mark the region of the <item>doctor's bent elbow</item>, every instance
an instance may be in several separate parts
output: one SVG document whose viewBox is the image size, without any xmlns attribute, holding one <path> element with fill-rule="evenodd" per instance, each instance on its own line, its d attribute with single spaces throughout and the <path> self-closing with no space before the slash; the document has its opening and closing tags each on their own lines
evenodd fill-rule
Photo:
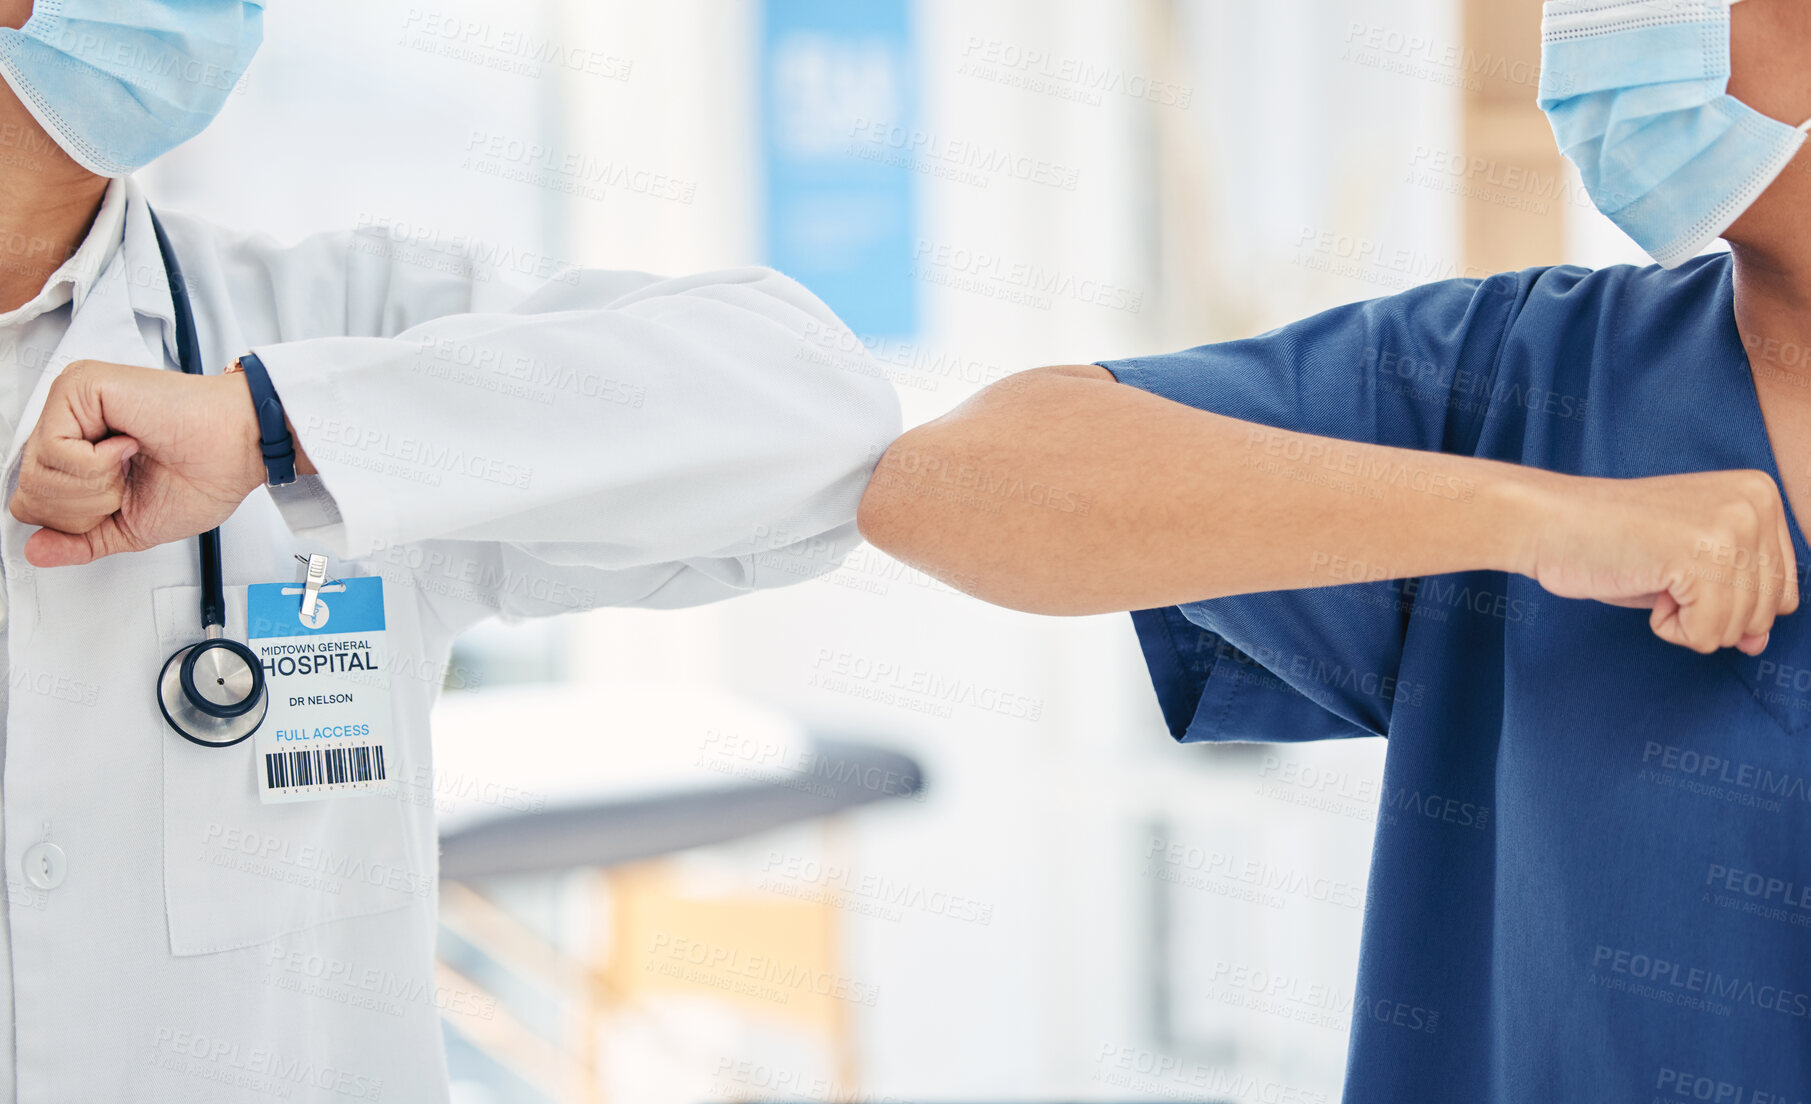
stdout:
<svg viewBox="0 0 1811 1104">
<path fill-rule="evenodd" d="M 824 460 L 838 467 L 846 461 L 853 467 L 869 469 L 903 430 L 902 406 L 896 386 L 859 337 L 810 291 L 782 273 L 760 269 L 767 294 L 786 300 L 803 315 L 789 322 L 792 351 L 785 366 L 794 381 L 817 401 L 811 406 L 816 423 L 809 431 L 822 447 Z"/>
</svg>

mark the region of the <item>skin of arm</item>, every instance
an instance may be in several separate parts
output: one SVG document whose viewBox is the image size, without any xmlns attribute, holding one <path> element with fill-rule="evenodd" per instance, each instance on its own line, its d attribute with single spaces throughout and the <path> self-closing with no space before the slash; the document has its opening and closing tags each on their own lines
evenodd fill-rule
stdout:
<svg viewBox="0 0 1811 1104">
<path fill-rule="evenodd" d="M 1066 366 L 1026 372 L 982 393 L 950 415 L 904 434 L 883 457 L 858 519 L 867 538 L 917 568 L 959 584 L 983 600 L 1028 612 L 1072 615 L 1161 606 L 1230 595 L 1481 568 L 1513 570 L 1524 554 L 1513 537 L 1547 473 L 1489 461 L 1356 443 L 1279 430 L 1196 410 L 1120 384 L 1099 366 Z"/>
<path fill-rule="evenodd" d="M 1157 607 L 1233 595 L 1477 570 L 1527 574 L 1555 594 L 1650 609 L 1656 634 L 1705 653 L 1728 645 L 1759 652 L 1775 615 L 1797 608 L 1796 568 L 1778 490 L 1764 473 L 1743 470 L 1617 481 L 1571 476 L 1506 463 L 1293 433 L 1205 412 L 1121 384 L 1099 366 L 1064 366 L 1019 373 L 988 388 L 949 414 L 906 433 L 882 456 L 857 521 L 868 540 L 901 560 L 986 601 L 1035 614 L 1074 615 Z"/>
</svg>

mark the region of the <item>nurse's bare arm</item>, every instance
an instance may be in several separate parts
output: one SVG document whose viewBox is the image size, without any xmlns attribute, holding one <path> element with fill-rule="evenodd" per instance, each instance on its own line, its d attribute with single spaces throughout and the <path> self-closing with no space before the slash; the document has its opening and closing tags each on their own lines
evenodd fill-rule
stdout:
<svg viewBox="0 0 1811 1104">
<path fill-rule="evenodd" d="M 995 384 L 944 417 L 905 433 L 884 455 L 860 506 L 859 525 L 869 541 L 902 560 L 989 602 L 1034 613 L 1069 615 L 1148 608 L 1231 595 L 1474 570 L 1527 574 L 1556 595 L 1652 609 L 1651 624 L 1661 638 L 1704 653 L 1735 645 L 1752 654 L 1762 649 L 1774 618 L 1798 607 L 1796 565 L 1778 489 L 1766 473 L 1734 470 L 1623 481 L 1571 476 L 1506 463 L 1293 433 L 1204 412 L 1119 383 L 1098 365 L 1029 370 Z"/>
</svg>

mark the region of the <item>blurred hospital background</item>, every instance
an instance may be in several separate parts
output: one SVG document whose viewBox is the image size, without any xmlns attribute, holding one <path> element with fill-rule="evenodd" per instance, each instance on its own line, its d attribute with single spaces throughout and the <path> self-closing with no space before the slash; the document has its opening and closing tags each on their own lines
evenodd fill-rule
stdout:
<svg viewBox="0 0 1811 1104">
<path fill-rule="evenodd" d="M 991 609 L 865 548 L 831 576 L 696 611 L 597 611 L 544 623 L 486 626 L 462 642 L 438 716 L 434 792 L 446 841 L 439 985 L 456 1100 L 460 1103 L 1151 1099 L 1313 1104 L 1338 1100 L 1348 1025 L 1383 744 L 1180 747 L 1166 734 L 1127 618 L 1047 619 Z M 910 424 L 937 416 L 1008 372 L 1249 336 L 1333 305 L 1430 281 L 1538 264 L 1637 261 L 1641 255 L 1589 207 L 1538 112 L 1537 0 L 765 0 L 313 0 L 269 5 L 266 45 L 216 126 L 143 176 L 154 201 L 288 240 L 350 226 L 406 264 L 462 252 L 474 279 L 544 279 L 570 264 L 679 273 L 767 262 L 803 280 L 848 318 L 873 359 L 826 336 L 818 355 L 895 380 Z"/>
</svg>

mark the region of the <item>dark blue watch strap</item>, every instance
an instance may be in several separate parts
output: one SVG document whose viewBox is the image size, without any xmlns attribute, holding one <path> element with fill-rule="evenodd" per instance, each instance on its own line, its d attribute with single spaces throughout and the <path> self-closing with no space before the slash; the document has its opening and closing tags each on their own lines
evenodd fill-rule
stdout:
<svg viewBox="0 0 1811 1104">
<path fill-rule="evenodd" d="M 294 443 L 288 429 L 285 414 L 265 367 L 256 355 L 249 352 L 240 357 L 239 364 L 248 383 L 259 429 L 261 451 L 266 466 L 268 484 L 275 486 L 291 484 L 296 480 Z"/>
</svg>

